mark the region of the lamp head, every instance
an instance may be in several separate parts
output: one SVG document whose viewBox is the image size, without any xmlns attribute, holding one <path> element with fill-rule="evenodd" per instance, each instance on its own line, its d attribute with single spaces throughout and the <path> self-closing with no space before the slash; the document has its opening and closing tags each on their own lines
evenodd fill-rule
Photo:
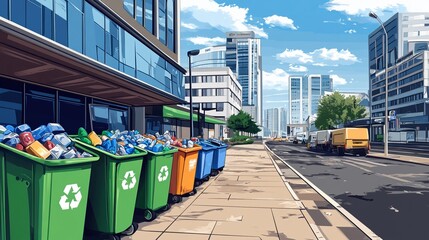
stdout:
<svg viewBox="0 0 429 240">
<path fill-rule="evenodd" d="M 377 14 L 371 11 L 369 14 L 370 17 L 375 19 L 379 19 L 378 18 Z"/>
<path fill-rule="evenodd" d="M 187 56 L 190 57 L 191 56 L 195 56 L 199 54 L 200 50 L 196 49 L 198 50 L 191 50 L 187 52 Z"/>
</svg>

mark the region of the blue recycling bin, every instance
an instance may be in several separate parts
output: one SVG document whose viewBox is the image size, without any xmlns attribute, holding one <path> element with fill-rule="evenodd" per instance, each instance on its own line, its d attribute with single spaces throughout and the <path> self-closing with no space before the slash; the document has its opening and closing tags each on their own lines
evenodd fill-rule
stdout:
<svg viewBox="0 0 429 240">
<path fill-rule="evenodd" d="M 195 186 L 197 186 L 201 185 L 203 181 L 205 181 L 209 180 L 210 176 L 214 153 L 217 147 L 212 145 L 209 143 L 205 141 L 197 143 L 203 148 L 199 151 L 198 157 L 196 173 L 195 178 Z"/>
<path fill-rule="evenodd" d="M 226 156 L 227 144 L 219 142 L 220 143 L 215 142 L 211 142 L 211 144 L 217 147 L 214 153 L 212 165 L 212 172 L 216 172 L 216 176 L 217 175 L 217 171 L 222 171 L 225 165 Z"/>
</svg>

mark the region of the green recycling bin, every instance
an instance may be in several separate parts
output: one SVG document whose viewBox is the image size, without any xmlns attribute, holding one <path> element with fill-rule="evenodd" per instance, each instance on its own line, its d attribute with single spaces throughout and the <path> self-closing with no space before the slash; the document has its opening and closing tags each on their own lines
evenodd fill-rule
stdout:
<svg viewBox="0 0 429 240">
<path fill-rule="evenodd" d="M 137 229 L 137 224 L 133 223 L 133 219 L 138 187 L 143 159 L 147 152 L 139 149 L 140 153 L 121 156 L 117 156 L 77 140 L 76 145 L 87 148 L 96 153 L 100 156 L 100 160 L 93 165 L 91 177 L 90 190 L 86 222 L 85 226 L 88 230 L 111 235 L 121 234 L 126 235 L 132 235 Z"/>
<path fill-rule="evenodd" d="M 0 187 L 1 219 L 0 236 L 4 239 L 12 240 L 17 239 L 46 240 L 68 239 L 73 240 L 83 238 L 85 220 L 92 163 L 100 158 L 90 150 L 82 149 L 94 157 L 53 160 L 45 160 L 0 143 L 0 174 L 1 180 Z M 82 148 L 77 147 L 80 151 Z"/>
<path fill-rule="evenodd" d="M 146 221 L 152 221 L 157 217 L 156 210 L 168 210 L 170 206 L 168 203 L 168 199 L 170 184 L 172 166 L 173 158 L 173 154 L 178 151 L 177 147 L 170 150 L 163 152 L 153 152 L 148 150 L 148 153 L 145 157 L 141 174 L 143 178 L 139 185 L 136 208 L 143 210 L 143 216 Z"/>
</svg>

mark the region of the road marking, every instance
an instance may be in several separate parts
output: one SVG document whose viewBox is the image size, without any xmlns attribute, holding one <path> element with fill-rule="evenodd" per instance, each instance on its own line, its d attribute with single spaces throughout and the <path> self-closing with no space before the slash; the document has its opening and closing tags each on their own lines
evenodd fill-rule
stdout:
<svg viewBox="0 0 429 240">
<path fill-rule="evenodd" d="M 359 165 L 365 167 L 372 168 L 376 166 L 374 165 L 372 165 L 370 164 L 357 161 L 354 159 L 353 160 L 347 159 L 349 160 L 343 159 L 343 161 L 347 161 L 347 162 Z"/>
<path fill-rule="evenodd" d="M 411 183 L 411 181 L 408 181 L 408 180 L 393 176 L 385 174 L 377 173 L 376 174 L 378 175 L 393 179 L 399 181 L 407 183 Z"/>
<path fill-rule="evenodd" d="M 390 166 L 385 164 L 384 164 L 370 161 L 361 159 L 355 159 L 356 161 L 360 161 L 365 162 L 376 165 L 385 167 Z"/>
<path fill-rule="evenodd" d="M 356 165 L 355 164 L 350 162 L 347 160 L 343 160 L 344 164 L 346 164 L 360 169 L 366 172 L 369 172 L 373 173 L 372 171 L 360 166 Z"/>
<path fill-rule="evenodd" d="M 317 225 L 311 223 L 309 224 L 311 228 L 318 240 L 326 240 L 326 238 L 325 238 L 320 230 Z"/>
</svg>

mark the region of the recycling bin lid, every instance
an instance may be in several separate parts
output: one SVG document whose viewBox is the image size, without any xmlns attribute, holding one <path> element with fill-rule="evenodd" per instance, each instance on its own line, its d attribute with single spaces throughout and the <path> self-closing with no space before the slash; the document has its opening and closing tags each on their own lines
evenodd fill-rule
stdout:
<svg viewBox="0 0 429 240">
<path fill-rule="evenodd" d="M 172 154 L 178 151 L 178 148 L 176 147 L 172 147 L 169 151 L 155 152 L 154 152 L 150 150 L 145 149 L 138 147 L 134 147 L 140 151 L 145 151 L 149 154 L 161 156 L 162 155 Z"/>
<path fill-rule="evenodd" d="M 183 152 L 187 153 L 201 150 L 203 148 L 200 145 L 196 144 L 194 144 L 194 147 L 190 148 L 186 148 L 176 147 L 179 149 L 177 150 Z"/>
<path fill-rule="evenodd" d="M 202 148 L 202 150 L 207 151 L 214 150 L 218 148 L 218 147 L 211 144 L 205 141 L 203 142 L 201 142 L 199 143 Z"/>
</svg>

